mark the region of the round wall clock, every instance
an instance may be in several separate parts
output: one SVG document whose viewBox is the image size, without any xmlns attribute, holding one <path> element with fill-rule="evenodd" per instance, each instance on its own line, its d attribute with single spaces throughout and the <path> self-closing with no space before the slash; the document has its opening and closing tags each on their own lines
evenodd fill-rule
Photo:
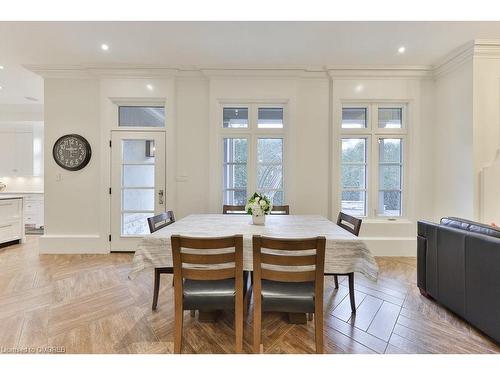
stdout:
<svg viewBox="0 0 500 375">
<path fill-rule="evenodd" d="M 91 158 L 91 148 L 89 142 L 82 136 L 75 134 L 69 134 L 61 137 L 55 142 L 53 149 L 53 155 L 54 159 L 59 166 L 67 170 L 76 171 L 85 167 L 89 162 Z"/>
</svg>

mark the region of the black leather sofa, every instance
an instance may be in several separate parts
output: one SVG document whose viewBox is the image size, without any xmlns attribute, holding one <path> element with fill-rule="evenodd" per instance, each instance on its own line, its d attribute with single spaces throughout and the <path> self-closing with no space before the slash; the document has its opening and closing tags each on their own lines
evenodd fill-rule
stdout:
<svg viewBox="0 0 500 375">
<path fill-rule="evenodd" d="M 500 229 L 459 218 L 449 217 L 444 217 L 439 224 L 423 221 L 418 221 L 417 252 L 417 285 L 424 296 L 430 297 L 449 309 L 492 338 L 500 344 Z"/>
</svg>

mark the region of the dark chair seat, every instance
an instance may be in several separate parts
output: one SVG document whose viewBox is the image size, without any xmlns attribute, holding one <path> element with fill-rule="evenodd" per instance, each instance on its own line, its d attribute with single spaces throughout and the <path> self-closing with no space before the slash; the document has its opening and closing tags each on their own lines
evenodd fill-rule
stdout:
<svg viewBox="0 0 500 375">
<path fill-rule="evenodd" d="M 211 280 L 193 280 L 185 279 L 183 287 L 184 309 L 187 310 L 200 310 L 204 311 L 223 310 L 234 310 L 235 284 L 235 279 Z M 245 296 L 248 289 L 248 283 L 250 278 L 250 274 L 248 271 L 244 271 L 243 282 L 243 291 Z"/>
<path fill-rule="evenodd" d="M 235 302 L 235 279 L 225 279 L 223 280 L 185 280 L 183 287 L 183 306 L 184 310 L 200 310 L 204 311 L 223 310 L 234 310 Z"/>
<path fill-rule="evenodd" d="M 313 313 L 315 309 L 314 293 L 315 289 L 314 282 L 282 282 L 266 280 L 262 280 L 262 288 L 261 292 L 262 298 L 262 310 L 267 311 L 297 313 Z"/>
</svg>

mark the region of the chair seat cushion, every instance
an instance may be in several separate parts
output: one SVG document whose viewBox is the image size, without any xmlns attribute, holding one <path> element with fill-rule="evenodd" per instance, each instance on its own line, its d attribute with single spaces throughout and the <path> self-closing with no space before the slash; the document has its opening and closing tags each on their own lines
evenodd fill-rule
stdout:
<svg viewBox="0 0 500 375">
<path fill-rule="evenodd" d="M 208 311 L 234 309 L 235 299 L 235 279 L 213 280 L 193 280 L 185 279 L 183 286 L 183 310 L 199 310 Z"/>
<path fill-rule="evenodd" d="M 290 312 L 291 313 L 305 313 L 314 312 L 315 305 L 314 298 L 314 282 L 281 282 L 266 280 L 262 280 L 262 311 Z"/>
</svg>

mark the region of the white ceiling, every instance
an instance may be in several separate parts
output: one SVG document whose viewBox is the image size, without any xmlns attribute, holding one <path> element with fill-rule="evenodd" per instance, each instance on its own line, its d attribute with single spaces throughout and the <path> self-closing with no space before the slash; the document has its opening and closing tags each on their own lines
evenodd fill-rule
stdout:
<svg viewBox="0 0 500 375">
<path fill-rule="evenodd" d="M 6 67 L 0 71 L 0 103 L 32 103 L 23 97 L 32 96 L 43 102 L 43 84 L 42 79 L 23 68 L 23 64 L 86 65 L 94 66 L 118 64 L 134 65 L 189 66 L 202 67 L 227 65 L 236 66 L 304 65 L 313 66 L 336 65 L 433 65 L 452 50 L 473 39 L 500 39 L 500 22 L 362 22 L 0 22 L 0 64 Z M 99 48 L 102 42 L 110 45 L 109 51 L 104 52 Z M 406 54 L 397 54 L 397 47 L 406 46 Z"/>
</svg>

